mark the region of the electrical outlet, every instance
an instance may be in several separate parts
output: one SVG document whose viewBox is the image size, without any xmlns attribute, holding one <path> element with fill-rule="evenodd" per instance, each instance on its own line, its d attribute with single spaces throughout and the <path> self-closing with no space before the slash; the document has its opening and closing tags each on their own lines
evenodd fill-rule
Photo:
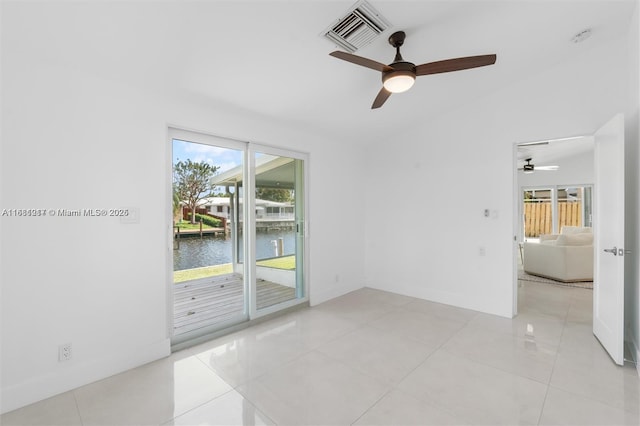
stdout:
<svg viewBox="0 0 640 426">
<path fill-rule="evenodd" d="M 67 361 L 71 360 L 72 356 L 72 347 L 71 343 L 65 343 L 67 344 L 60 345 L 59 348 L 59 362 Z"/>
</svg>

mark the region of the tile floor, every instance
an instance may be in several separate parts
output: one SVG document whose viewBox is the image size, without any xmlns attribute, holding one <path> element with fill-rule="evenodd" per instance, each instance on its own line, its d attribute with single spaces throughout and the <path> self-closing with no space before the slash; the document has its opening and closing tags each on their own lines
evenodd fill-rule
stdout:
<svg viewBox="0 0 640 426">
<path fill-rule="evenodd" d="M 550 425 L 638 425 L 640 421 L 640 381 L 634 366 L 616 367 L 591 333 L 592 291 L 521 281 L 519 316 L 511 320 L 366 288 L 312 308 L 308 308 L 177 353 L 169 357 L 3 415 L 0 419 L 2 425 L 304 425 L 459 425 L 466 424 L 497 425 L 531 424 Z"/>
</svg>

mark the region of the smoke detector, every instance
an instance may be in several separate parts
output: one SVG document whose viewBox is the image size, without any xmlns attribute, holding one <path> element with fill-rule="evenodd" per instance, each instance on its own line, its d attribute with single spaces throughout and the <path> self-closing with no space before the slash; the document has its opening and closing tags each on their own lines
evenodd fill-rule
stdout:
<svg viewBox="0 0 640 426">
<path fill-rule="evenodd" d="M 592 30 L 590 29 L 585 29 L 574 36 L 571 40 L 572 42 L 577 44 L 578 43 L 582 42 L 589 38 L 592 34 Z"/>
</svg>

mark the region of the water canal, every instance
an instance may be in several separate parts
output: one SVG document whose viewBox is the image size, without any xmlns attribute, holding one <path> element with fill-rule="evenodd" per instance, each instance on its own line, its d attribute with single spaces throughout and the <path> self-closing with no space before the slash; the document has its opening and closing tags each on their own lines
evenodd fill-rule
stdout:
<svg viewBox="0 0 640 426">
<path fill-rule="evenodd" d="M 224 264 L 232 262 L 232 241 L 230 236 L 205 236 L 201 238 L 197 236 L 186 237 L 182 236 L 180 240 L 179 249 L 174 250 L 173 263 L 173 270 L 175 271 Z M 295 232 L 292 230 L 283 230 L 279 231 L 256 232 L 256 259 L 260 260 L 275 257 L 275 251 L 273 241 L 283 237 L 284 243 L 283 255 L 291 255 L 295 254 Z M 243 249 L 240 245 L 240 259 L 242 256 Z"/>
</svg>

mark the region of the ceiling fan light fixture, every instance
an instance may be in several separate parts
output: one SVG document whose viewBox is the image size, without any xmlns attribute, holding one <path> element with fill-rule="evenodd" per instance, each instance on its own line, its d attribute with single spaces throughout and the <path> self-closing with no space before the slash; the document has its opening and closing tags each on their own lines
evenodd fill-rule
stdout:
<svg viewBox="0 0 640 426">
<path fill-rule="evenodd" d="M 451 72 L 492 65 L 496 62 L 496 54 L 455 58 L 422 64 L 417 66 L 413 63 L 404 60 L 399 49 L 403 45 L 406 35 L 404 31 L 395 31 L 388 39 L 390 45 L 396 49 L 396 54 L 393 62 L 387 65 L 367 58 L 337 50 L 329 54 L 334 57 L 361 66 L 381 72 L 383 86 L 374 100 L 371 109 L 380 108 L 393 93 L 400 93 L 409 90 L 413 85 L 417 76 Z"/>
<path fill-rule="evenodd" d="M 409 71 L 394 71 L 387 74 L 383 76 L 383 85 L 386 90 L 392 93 L 401 93 L 406 91 L 410 89 L 413 85 L 415 81 L 415 74 Z"/>
</svg>

